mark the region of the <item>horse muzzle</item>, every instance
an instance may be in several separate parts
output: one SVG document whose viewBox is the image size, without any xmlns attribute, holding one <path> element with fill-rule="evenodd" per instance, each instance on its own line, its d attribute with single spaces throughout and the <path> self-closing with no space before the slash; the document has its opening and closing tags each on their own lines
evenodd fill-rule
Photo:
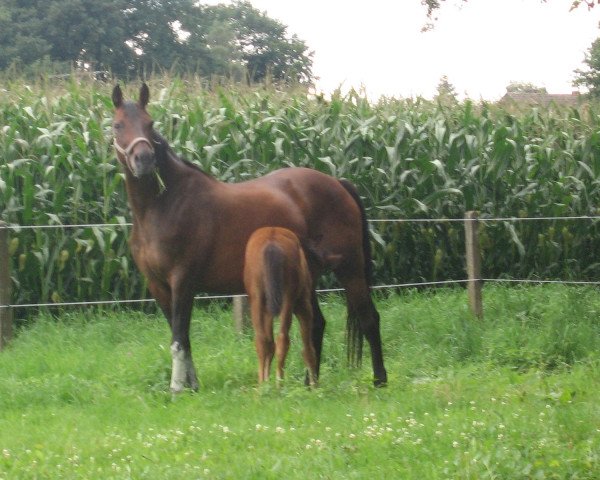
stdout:
<svg viewBox="0 0 600 480">
<path fill-rule="evenodd" d="M 128 162 L 128 166 L 132 173 L 135 177 L 139 177 L 150 174 L 154 173 L 156 169 L 156 161 L 155 156 L 153 151 L 144 151 L 134 155 Z"/>
<path fill-rule="evenodd" d="M 144 137 L 137 137 L 126 148 L 122 148 L 115 139 L 113 143 L 116 151 L 122 155 L 126 166 L 135 177 L 139 177 L 153 173 L 156 169 L 156 159 L 154 149 L 149 140 Z M 138 148 L 134 153 L 134 149 L 137 145 L 143 143 L 145 148 Z"/>
</svg>

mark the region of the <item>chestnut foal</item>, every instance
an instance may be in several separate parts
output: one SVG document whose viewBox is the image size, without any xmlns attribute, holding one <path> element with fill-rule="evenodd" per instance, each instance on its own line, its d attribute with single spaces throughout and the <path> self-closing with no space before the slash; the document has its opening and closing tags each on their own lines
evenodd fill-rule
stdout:
<svg viewBox="0 0 600 480">
<path fill-rule="evenodd" d="M 289 229 L 278 227 L 264 227 L 256 230 L 251 236 L 247 244 L 245 253 L 244 282 L 249 299 L 252 321 L 255 333 L 255 344 L 259 362 L 258 373 L 259 384 L 268 380 L 273 356 L 277 356 L 277 381 L 283 380 L 284 366 L 290 343 L 289 334 L 293 312 L 299 320 L 303 346 L 302 354 L 308 371 L 308 381 L 312 387 L 316 382 L 316 354 L 312 340 L 312 332 L 313 316 L 311 300 L 313 282 L 304 253 L 297 236 Z M 280 319 L 280 332 L 275 342 L 273 338 L 273 320 L 277 315 Z"/>
</svg>

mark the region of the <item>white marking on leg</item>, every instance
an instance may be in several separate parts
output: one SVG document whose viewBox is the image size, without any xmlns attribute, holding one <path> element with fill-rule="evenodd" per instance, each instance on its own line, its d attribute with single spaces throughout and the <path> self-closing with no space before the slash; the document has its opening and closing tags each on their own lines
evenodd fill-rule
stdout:
<svg viewBox="0 0 600 480">
<path fill-rule="evenodd" d="M 177 393 L 184 390 L 186 379 L 186 363 L 185 352 L 179 342 L 174 342 L 171 346 L 172 362 L 172 371 L 170 388 L 172 392 Z"/>
</svg>

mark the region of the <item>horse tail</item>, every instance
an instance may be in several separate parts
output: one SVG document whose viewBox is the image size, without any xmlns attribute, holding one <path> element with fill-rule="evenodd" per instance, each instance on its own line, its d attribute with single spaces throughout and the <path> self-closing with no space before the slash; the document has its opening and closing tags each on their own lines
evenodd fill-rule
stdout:
<svg viewBox="0 0 600 480">
<path fill-rule="evenodd" d="M 365 281 L 369 287 L 372 283 L 372 279 L 373 271 L 369 229 L 367 219 L 365 207 L 354 184 L 349 181 L 344 179 L 339 179 L 340 183 L 351 196 L 359 208 L 361 217 L 362 239 L 362 247 L 364 263 L 364 271 Z M 349 364 L 355 366 L 359 366 L 362 360 L 363 340 L 363 336 L 360 325 L 360 319 L 357 313 L 350 311 L 348 315 L 346 328 L 347 340 L 347 356 Z"/>
<path fill-rule="evenodd" d="M 269 243 L 264 250 L 264 262 L 266 309 L 274 316 L 278 316 L 282 310 L 284 287 L 284 257 L 283 253 L 279 247 Z"/>
</svg>

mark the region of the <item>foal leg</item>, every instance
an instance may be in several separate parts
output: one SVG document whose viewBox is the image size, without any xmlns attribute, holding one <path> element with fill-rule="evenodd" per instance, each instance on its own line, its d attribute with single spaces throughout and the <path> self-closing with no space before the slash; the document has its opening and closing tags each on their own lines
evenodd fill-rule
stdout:
<svg viewBox="0 0 600 480">
<path fill-rule="evenodd" d="M 360 334 L 365 336 L 370 346 L 374 376 L 374 386 L 384 386 L 387 382 L 387 374 L 383 360 L 383 354 L 380 330 L 380 318 L 372 300 L 370 290 L 365 280 L 362 276 L 355 276 L 353 277 L 344 277 L 340 279 L 346 291 L 348 308 L 348 314 L 349 320 L 358 320 L 360 327 Z"/>
<path fill-rule="evenodd" d="M 280 315 L 280 332 L 277 338 L 276 344 L 277 366 L 277 382 L 283 380 L 285 362 L 290 345 L 289 332 L 292 320 L 292 309 L 289 301 L 286 300 L 282 308 Z"/>
<path fill-rule="evenodd" d="M 272 331 L 273 317 L 262 307 L 260 299 L 251 298 L 250 302 L 251 306 L 251 316 L 255 334 L 255 346 L 258 358 L 258 380 L 259 384 L 269 379 L 270 367 L 275 350 Z"/>
<path fill-rule="evenodd" d="M 312 332 L 313 317 L 311 304 L 309 298 L 304 301 L 300 301 L 300 303 L 296 309 L 295 312 L 300 324 L 300 328 L 303 344 L 303 348 L 302 352 L 305 364 L 307 368 L 307 377 L 309 385 L 312 386 L 316 385 L 317 381 L 317 364 L 316 353 L 313 345 Z"/>
</svg>

